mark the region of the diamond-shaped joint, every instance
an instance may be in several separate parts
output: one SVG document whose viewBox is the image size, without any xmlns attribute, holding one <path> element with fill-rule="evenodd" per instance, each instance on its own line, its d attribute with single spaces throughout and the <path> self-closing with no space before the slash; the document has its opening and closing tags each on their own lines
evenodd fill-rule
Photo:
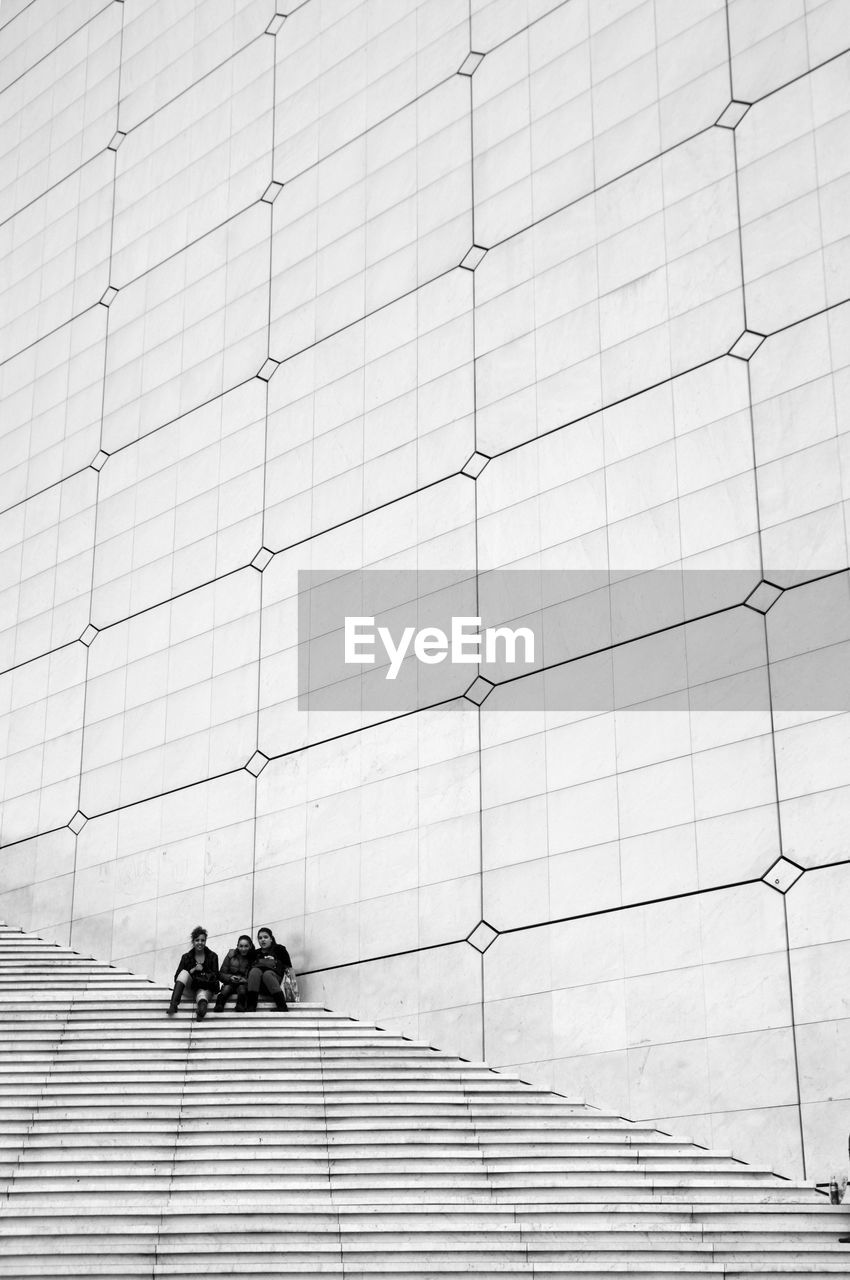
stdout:
<svg viewBox="0 0 850 1280">
<path fill-rule="evenodd" d="M 255 568 L 258 572 L 262 573 L 272 559 L 274 553 L 265 547 L 261 547 L 251 562 L 251 566 Z"/>
<path fill-rule="evenodd" d="M 466 690 L 463 696 L 476 705 L 480 706 L 492 691 L 495 686 L 492 682 L 479 675 L 470 685 Z"/>
<path fill-rule="evenodd" d="M 79 810 L 77 810 L 67 825 L 75 834 L 79 834 L 82 829 L 88 820 L 87 816 Z"/>
<path fill-rule="evenodd" d="M 479 476 L 490 460 L 490 457 L 475 450 L 462 469 L 462 474 L 475 479 Z"/>
<path fill-rule="evenodd" d="M 117 296 L 118 294 L 118 289 L 110 285 L 107 288 L 99 300 L 100 304 L 108 308 Z"/>
<path fill-rule="evenodd" d="M 117 152 L 126 136 L 125 132 L 117 130 L 112 137 L 107 145 L 107 148 L 112 151 Z"/>
<path fill-rule="evenodd" d="M 470 51 L 458 69 L 458 74 L 461 75 L 471 77 L 483 59 L 484 55 L 480 52 L 474 51 Z"/>
<path fill-rule="evenodd" d="M 92 643 L 99 631 L 92 623 L 89 623 L 79 637 L 80 642 L 88 648 Z"/>
<path fill-rule="evenodd" d="M 797 881 L 803 875 L 804 869 L 784 857 L 780 857 L 762 878 L 764 882 L 784 895 Z"/>
<path fill-rule="evenodd" d="M 283 184 L 273 180 L 268 186 L 260 199 L 272 205 L 283 188 Z"/>
<path fill-rule="evenodd" d="M 728 354 L 734 357 L 748 362 L 765 340 L 765 335 L 745 329 L 729 350 Z"/>
<path fill-rule="evenodd" d="M 474 272 L 483 259 L 487 252 L 486 248 L 473 244 L 459 264 L 461 267 Z"/>
<path fill-rule="evenodd" d="M 95 456 L 90 464 L 91 468 L 98 472 L 101 470 L 109 456 L 110 455 L 101 449 Z"/>
<path fill-rule="evenodd" d="M 498 936 L 498 931 L 491 926 L 485 921 L 482 920 L 471 932 L 465 940 L 478 951 L 483 954 Z"/>
<path fill-rule="evenodd" d="M 269 762 L 269 758 L 257 749 L 245 766 L 246 770 L 257 778 Z"/>
<path fill-rule="evenodd" d="M 276 13 L 272 18 L 265 29 L 265 33 L 275 37 L 283 27 L 285 20 L 285 14 Z"/>
<path fill-rule="evenodd" d="M 714 123 L 719 127 L 734 130 L 744 117 L 749 110 L 751 104 L 743 101 L 733 99 L 727 106 Z"/>
<path fill-rule="evenodd" d="M 782 593 L 783 589 L 768 581 L 763 579 L 748 596 L 744 602 L 746 606 L 762 614 L 766 614 L 776 602 Z"/>
<path fill-rule="evenodd" d="M 269 381 L 279 366 L 279 362 L 271 358 L 268 358 L 257 373 L 257 377 L 266 382 Z"/>
</svg>

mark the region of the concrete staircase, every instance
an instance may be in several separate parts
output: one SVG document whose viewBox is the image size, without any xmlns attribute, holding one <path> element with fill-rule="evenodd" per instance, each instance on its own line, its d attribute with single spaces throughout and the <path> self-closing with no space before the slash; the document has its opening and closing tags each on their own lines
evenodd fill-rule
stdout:
<svg viewBox="0 0 850 1280">
<path fill-rule="evenodd" d="M 813 1188 L 525 1084 L 519 1080 L 307 1003 L 282 1014 L 263 1004 L 257 1014 L 211 1013 L 199 1024 L 187 1004 L 169 1021 L 164 987 L 0 925 L 0 1277 L 183 1277 L 203 1276 L 416 1278 L 479 1275 L 596 1277 L 631 1272 L 645 1277 L 746 1276 L 807 1277 L 850 1274 L 850 1249 L 837 1243 L 850 1224 L 850 1211 L 832 1206 Z"/>
</svg>

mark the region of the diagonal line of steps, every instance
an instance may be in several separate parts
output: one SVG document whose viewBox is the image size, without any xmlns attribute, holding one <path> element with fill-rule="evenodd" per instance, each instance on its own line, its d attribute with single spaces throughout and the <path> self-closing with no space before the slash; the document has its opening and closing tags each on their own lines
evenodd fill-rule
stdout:
<svg viewBox="0 0 850 1280">
<path fill-rule="evenodd" d="M 0 1278 L 112 1276 L 141 1280 L 203 1276 L 388 1277 L 532 1276 L 763 1277 L 847 1276 L 850 1253 L 837 1240 L 850 1229 L 850 1214 L 807 1185 L 542 1089 L 315 1005 L 193 1019 L 190 1006 L 166 1019 L 167 991 L 140 977 L 0 925 Z"/>
</svg>

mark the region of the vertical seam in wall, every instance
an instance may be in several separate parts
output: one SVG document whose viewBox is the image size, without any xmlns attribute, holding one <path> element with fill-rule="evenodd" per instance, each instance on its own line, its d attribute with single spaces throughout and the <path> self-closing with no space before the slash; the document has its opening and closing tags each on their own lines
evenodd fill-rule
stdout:
<svg viewBox="0 0 850 1280">
<path fill-rule="evenodd" d="M 733 82 L 732 59 L 731 28 L 729 9 L 729 0 L 724 0 L 725 23 L 726 29 L 727 58 L 728 76 L 728 84 L 730 100 L 734 100 L 734 87 Z"/>
<path fill-rule="evenodd" d="M 747 299 L 743 242 L 743 231 L 741 213 L 739 167 L 736 128 L 731 129 L 733 155 L 736 211 L 737 220 L 743 328 L 748 330 Z M 735 100 L 732 66 L 732 51 L 729 0 L 725 0 L 726 34 L 729 92 L 730 102 Z M 759 552 L 761 558 L 761 528 L 759 522 Z M 752 421 L 752 408 L 750 407 L 751 423 Z M 755 450 L 753 453 L 755 469 Z"/>
<path fill-rule="evenodd" d="M 485 1030 L 485 991 L 484 987 L 485 975 L 485 953 L 481 952 L 479 957 L 480 963 L 480 989 L 481 997 L 480 1001 L 481 1011 L 481 1032 L 480 1036 L 481 1048 L 481 1060 L 486 1062 L 485 1043 L 486 1039 Z"/>
<path fill-rule="evenodd" d="M 803 1179 L 807 1178 L 807 1167 L 804 1126 L 803 1122 L 799 1062 L 794 1002 L 793 983 L 790 948 L 790 936 L 789 931 L 786 894 L 783 892 L 783 916 L 785 935 L 785 951 L 788 981 L 788 987 L 792 1041 L 794 1061 L 795 1083 L 797 1098 L 796 1105 L 798 1120 L 801 1162 Z"/>
<path fill-rule="evenodd" d="M 767 614 L 763 614 L 764 647 L 765 655 L 765 669 L 767 682 L 768 700 L 772 754 L 773 773 L 778 849 L 780 856 L 785 856 L 778 772 L 776 741 L 776 733 L 771 665 L 770 639 L 769 635 Z"/>
<path fill-rule="evenodd" d="M 746 363 L 747 393 L 747 407 L 750 429 L 754 497 L 760 577 L 764 577 L 763 539 L 759 495 L 757 455 L 755 437 L 752 383 L 749 359 Z M 732 129 L 732 149 L 734 169 L 735 197 L 743 329 L 749 330 L 747 306 L 747 297 L 740 190 L 740 180 L 736 129 Z M 732 71 L 732 52 L 729 7 L 729 0 L 725 1 L 727 51 L 730 101 L 735 100 Z"/>
<path fill-rule="evenodd" d="M 800 1149 L 803 1179 L 807 1178 L 807 1167 L 801 1093 L 792 972 L 786 895 L 783 893 L 783 916 L 789 1003 L 790 1026 L 792 1039 Z M 768 624 L 767 614 L 763 614 L 763 621 L 766 662 L 766 674 L 768 685 L 768 703 L 770 719 L 771 748 L 773 769 L 778 848 L 780 856 L 784 856 L 784 845 L 778 776 L 775 723 Z"/>
<path fill-rule="evenodd" d="M 483 794 L 483 763 L 482 702 L 476 708 L 478 783 L 478 850 L 479 920 L 484 920 Z M 471 246 L 476 243 L 474 74 L 469 76 L 469 106 L 470 236 Z M 477 326 L 476 303 L 476 269 L 471 273 L 471 331 L 473 453 L 478 452 L 476 330 Z M 473 543 L 475 586 L 475 610 L 478 617 L 480 608 L 479 567 L 479 530 L 478 477 L 473 478 Z M 486 1058 L 485 1004 L 485 953 L 479 952 L 480 1055 L 482 1060 Z M 473 52 L 472 23 L 472 0 L 468 0 L 468 52 Z M 468 707 L 461 706 L 459 714 L 466 715 L 470 712 Z"/>
<path fill-rule="evenodd" d="M 801 1098 L 800 1079 L 786 898 L 783 893 L 783 915 L 790 1023 L 794 1061 L 794 1071 L 801 1165 L 803 1179 L 808 1175 Z M 767 683 L 770 738 L 778 851 L 781 857 L 784 852 L 778 771 L 776 737 L 768 620 L 766 612 L 762 618 L 765 661 L 765 672 Z M 755 433 L 752 376 L 749 359 L 746 363 L 747 409 L 749 420 L 754 510 L 756 522 L 759 575 L 763 579 L 765 575 L 763 534 L 760 501 L 758 464 Z M 741 205 L 737 132 L 733 128 L 732 135 L 739 256 L 744 330 L 749 329 Z M 727 49 L 729 66 L 730 99 L 734 100 L 729 0 L 726 0 Z"/>
<path fill-rule="evenodd" d="M 260 573 L 259 594 L 257 650 L 257 697 L 255 739 L 256 750 L 261 750 L 260 739 L 264 602 L 265 569 Z M 262 501 L 260 531 L 260 549 L 266 545 L 267 466 L 268 458 L 270 379 L 265 382 L 264 403 Z M 253 799 L 250 933 L 254 931 L 254 923 L 257 918 L 256 893 L 256 876 L 259 776 L 254 778 Z M 266 357 L 271 358 L 271 338 L 273 242 L 274 238 L 274 203 L 269 201 L 269 234 Z M 276 109 L 277 53 L 276 36 L 272 36 L 271 129 L 271 150 L 269 172 L 269 182 L 274 182 L 274 164 L 276 129 Z"/>
<path fill-rule="evenodd" d="M 738 162 L 738 152 L 736 131 L 731 129 L 734 173 L 736 214 L 737 218 L 738 245 L 743 329 L 748 331 L 749 325 L 747 303 L 747 296 L 743 242 L 743 231 L 740 196 L 740 184 Z"/>
<path fill-rule="evenodd" d="M 77 810 L 82 811 L 82 788 L 86 731 L 91 643 L 86 647 L 82 701 L 77 798 Z M 95 483 L 89 599 L 88 623 L 92 625 L 93 598 L 97 556 L 101 468 L 96 472 Z M 100 422 L 98 442 L 98 451 L 102 450 L 105 411 L 110 311 L 110 307 L 106 307 L 106 318 L 104 330 Z M 107 284 L 111 284 L 111 274 L 114 239 L 118 151 L 112 151 L 113 163 Z M 118 56 L 118 71 L 115 113 L 115 129 L 117 132 L 120 113 L 124 34 L 125 7 L 122 3 Z M 75 832 L 69 919 L 68 945 L 72 945 L 74 926 L 74 913 L 77 872 L 79 833 Z M 78 239 L 75 248 L 75 261 L 79 246 Z M 110 944 L 110 958 L 113 951 Z"/>
<path fill-rule="evenodd" d="M 755 436 L 752 385 L 750 362 L 746 361 L 747 396 L 747 410 L 749 419 L 753 482 L 754 501 L 756 522 L 760 578 L 764 578 L 765 574 L 760 502 L 758 463 Z"/>
</svg>

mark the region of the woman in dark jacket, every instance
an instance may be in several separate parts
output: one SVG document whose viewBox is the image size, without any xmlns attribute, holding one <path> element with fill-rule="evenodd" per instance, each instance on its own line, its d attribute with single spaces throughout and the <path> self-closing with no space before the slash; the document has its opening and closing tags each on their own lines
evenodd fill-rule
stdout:
<svg viewBox="0 0 850 1280">
<path fill-rule="evenodd" d="M 207 933 L 203 926 L 197 926 L 192 930 L 191 939 L 194 946 L 181 957 L 174 975 L 175 984 L 167 1012 L 169 1016 L 176 1013 L 184 990 L 188 988 L 189 993 L 195 995 L 196 1005 L 196 1018 L 200 1020 L 205 1017 L 210 996 L 218 991 L 219 985 L 218 973 L 219 963 L 217 955 L 206 947 Z"/>
<path fill-rule="evenodd" d="M 237 946 L 229 951 L 222 962 L 219 974 L 221 989 L 214 1006 L 216 1012 L 222 1012 L 232 992 L 236 991 L 236 1011 L 244 1011 L 246 1007 L 247 985 L 248 975 L 253 962 L 255 951 L 252 939 L 247 935 L 241 935 L 237 942 Z"/>
<path fill-rule="evenodd" d="M 260 990 L 264 990 L 271 996 L 278 1010 L 285 1011 L 288 1007 L 280 984 L 286 969 L 291 967 L 291 960 L 285 947 L 277 943 L 271 930 L 265 927 L 258 930 L 258 946 L 248 975 L 247 990 L 247 1011 L 255 1011 L 257 1007 Z"/>
</svg>

